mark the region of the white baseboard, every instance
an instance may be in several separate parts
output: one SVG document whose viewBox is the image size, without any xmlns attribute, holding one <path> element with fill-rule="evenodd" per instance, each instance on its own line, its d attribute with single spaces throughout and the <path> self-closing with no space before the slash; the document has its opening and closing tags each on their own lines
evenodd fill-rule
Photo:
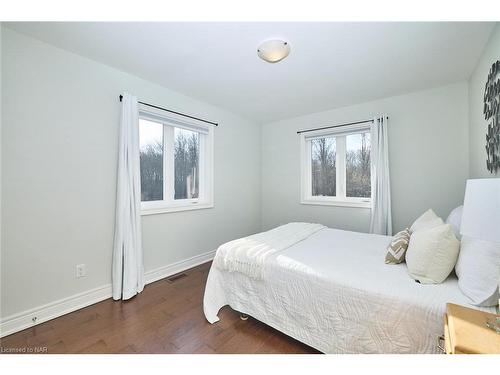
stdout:
<svg viewBox="0 0 500 375">
<path fill-rule="evenodd" d="M 165 266 L 161 267 L 145 272 L 145 283 L 148 284 L 164 278 L 178 273 L 207 262 L 212 261 L 215 255 L 216 250 L 208 252 Z"/>
<path fill-rule="evenodd" d="M 112 293 L 111 285 L 110 284 L 85 292 L 81 293 L 38 307 L 7 317 L 0 322 L 0 338 L 8 335 L 47 321 L 82 308 L 111 297 Z"/>
<path fill-rule="evenodd" d="M 112 297 L 112 288 L 110 284 L 90 290 L 57 301 L 22 312 L 5 318 L 0 321 L 0 338 L 47 321 L 107 299 Z M 145 272 L 145 283 L 148 284 L 170 276 L 209 261 L 213 259 L 215 255 L 215 250 L 202 254 L 162 267 Z"/>
</svg>

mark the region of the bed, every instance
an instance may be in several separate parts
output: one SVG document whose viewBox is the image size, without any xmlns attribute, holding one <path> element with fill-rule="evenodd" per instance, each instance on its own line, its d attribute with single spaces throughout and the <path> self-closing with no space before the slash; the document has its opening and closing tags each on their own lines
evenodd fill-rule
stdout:
<svg viewBox="0 0 500 375">
<path fill-rule="evenodd" d="M 290 243 L 279 241 L 278 251 L 268 252 L 263 258 L 261 249 L 257 249 L 253 256 L 261 257 L 262 265 L 259 276 L 244 269 L 236 270 L 224 265 L 224 257 L 235 252 L 235 247 L 219 248 L 209 273 L 204 296 L 204 310 L 206 318 L 211 324 L 219 321 L 217 314 L 222 307 L 228 305 L 235 310 L 248 315 L 304 343 L 325 353 L 439 353 L 435 340 L 443 331 L 443 317 L 447 302 L 469 306 L 468 300 L 458 288 L 457 280 L 453 273 L 443 284 L 431 285 L 419 284 L 408 276 L 405 263 L 394 265 L 384 264 L 386 249 L 392 237 L 333 229 L 322 227 L 318 230 Z M 247 254 L 247 249 L 240 247 L 236 249 Z M 250 256 L 245 262 L 254 262 Z"/>
</svg>

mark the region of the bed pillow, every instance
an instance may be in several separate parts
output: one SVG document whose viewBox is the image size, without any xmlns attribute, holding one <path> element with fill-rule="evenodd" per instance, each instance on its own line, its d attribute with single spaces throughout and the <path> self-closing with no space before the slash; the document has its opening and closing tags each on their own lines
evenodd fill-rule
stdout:
<svg viewBox="0 0 500 375">
<path fill-rule="evenodd" d="M 443 224 L 442 219 L 436 215 L 432 209 L 429 209 L 423 214 L 418 218 L 415 221 L 410 228 L 410 234 L 419 230 L 431 228 L 436 227 Z"/>
<path fill-rule="evenodd" d="M 499 295 L 500 261 L 500 243 L 475 239 L 465 236 L 462 239 L 458 260 L 455 269 L 458 279 L 458 285 L 460 289 L 472 302 L 472 304 L 479 306 L 494 306 L 498 304 Z"/>
<path fill-rule="evenodd" d="M 424 284 L 435 284 L 443 282 L 451 272 L 455 266 L 458 256 L 460 243 L 456 238 L 450 224 L 443 224 L 431 228 L 418 230 L 411 234 L 410 240 L 406 256 L 406 261 L 409 273 L 412 278 Z"/>
<path fill-rule="evenodd" d="M 408 228 L 397 233 L 392 240 L 387 249 L 387 253 L 385 259 L 385 264 L 397 264 L 402 263 L 405 259 L 405 254 L 407 250 L 410 238 L 410 232 Z"/>
<path fill-rule="evenodd" d="M 446 223 L 451 225 L 454 231 L 456 238 L 460 240 L 461 238 L 460 231 L 462 215 L 463 210 L 463 206 L 459 206 L 452 210 L 446 220 Z"/>
</svg>

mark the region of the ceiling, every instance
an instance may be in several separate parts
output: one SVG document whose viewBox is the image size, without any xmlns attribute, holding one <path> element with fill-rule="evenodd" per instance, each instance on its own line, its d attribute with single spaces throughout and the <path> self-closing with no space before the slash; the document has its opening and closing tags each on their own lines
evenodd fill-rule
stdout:
<svg viewBox="0 0 500 375">
<path fill-rule="evenodd" d="M 43 23 L 7 23 L 8 27 L 84 56 L 133 74 L 199 100 L 215 105 L 259 122 L 265 122 L 334 108 L 466 80 L 471 75 L 495 23 L 450 23 L 252 23 L 59 23 L 47 22 Z M 289 57 L 276 64 L 268 64 L 257 57 L 256 48 L 260 42 L 272 38 L 280 38 L 290 42 L 291 50 Z"/>
</svg>

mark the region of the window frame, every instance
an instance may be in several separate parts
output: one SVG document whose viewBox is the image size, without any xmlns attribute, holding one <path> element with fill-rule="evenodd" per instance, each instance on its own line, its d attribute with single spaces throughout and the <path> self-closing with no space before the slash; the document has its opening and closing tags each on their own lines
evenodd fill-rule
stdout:
<svg viewBox="0 0 500 375">
<path fill-rule="evenodd" d="M 372 207 L 372 199 L 361 197 L 346 197 L 346 136 L 361 133 L 370 132 L 370 126 L 358 124 L 335 129 L 333 128 L 300 133 L 301 188 L 301 196 L 300 203 L 308 205 L 342 206 L 369 209 Z M 312 144 L 311 139 L 321 137 L 336 137 L 336 196 L 312 196 Z"/>
<path fill-rule="evenodd" d="M 172 114 L 140 104 L 139 107 L 139 120 L 142 119 L 163 124 L 163 200 L 151 201 L 141 201 L 141 215 L 149 215 L 201 209 L 208 209 L 214 207 L 214 199 L 213 188 L 214 184 L 213 161 L 214 127 L 199 121 L 184 118 L 183 116 Z M 174 181 L 175 171 L 174 146 L 175 142 L 174 135 L 176 127 L 188 130 L 199 132 L 199 142 L 200 146 L 199 155 L 199 191 L 198 198 L 184 199 L 174 199 Z"/>
</svg>

